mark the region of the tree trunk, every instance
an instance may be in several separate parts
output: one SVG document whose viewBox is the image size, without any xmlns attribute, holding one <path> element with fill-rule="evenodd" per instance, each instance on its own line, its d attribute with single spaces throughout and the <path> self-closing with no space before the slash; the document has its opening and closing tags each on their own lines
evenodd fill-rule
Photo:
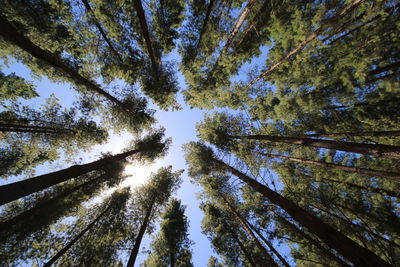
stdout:
<svg viewBox="0 0 400 267">
<path fill-rule="evenodd" d="M 95 14 L 91 8 L 90 5 L 87 0 L 82 0 L 82 2 L 84 5 L 87 12 L 88 13 L 92 16 L 94 23 L 96 27 L 111 50 L 121 63 L 123 63 L 123 60 L 121 56 L 114 47 L 111 42 L 111 40 L 109 40 L 106 33 L 100 24 L 97 20 L 95 16 Z"/>
<path fill-rule="evenodd" d="M 149 57 L 151 61 L 152 67 L 155 74 L 159 73 L 158 72 L 158 64 L 155 57 L 151 39 L 150 34 L 147 23 L 144 10 L 142 5 L 141 0 L 133 0 L 134 7 L 138 16 L 140 24 L 142 30 L 142 34 L 145 41 Z"/>
<path fill-rule="evenodd" d="M 64 134 L 72 132 L 74 130 L 63 128 L 56 128 L 40 126 L 30 125 L 24 125 L 8 123 L 6 124 L 0 123 L 0 131 L 3 132 L 24 132 L 29 133 L 27 132 L 36 133 L 57 134 Z"/>
<path fill-rule="evenodd" d="M 275 136 L 263 135 L 250 135 L 246 136 L 228 136 L 231 138 L 241 139 L 260 140 L 267 140 L 267 141 L 284 143 L 296 145 L 300 145 L 313 147 L 331 149 L 361 154 L 373 155 L 377 157 L 389 158 L 396 159 L 400 159 L 400 147 L 398 146 L 379 144 L 367 144 L 359 143 L 328 140 L 317 139 L 296 137 Z"/>
<path fill-rule="evenodd" d="M 249 235 L 253 241 L 256 245 L 262 255 L 264 255 L 265 259 L 269 261 L 269 263 L 266 263 L 265 266 L 274 266 L 278 267 L 278 265 L 271 256 L 266 249 L 248 226 L 245 221 L 245 220 L 231 204 L 221 193 L 220 196 L 223 201 L 229 208 L 234 216 L 238 222 Z"/>
<path fill-rule="evenodd" d="M 75 165 L 70 167 L 66 169 L 38 176 L 17 182 L 0 186 L 0 205 L 8 203 L 17 199 L 39 191 L 68 180 L 79 176 L 89 172 L 95 170 L 101 169 L 104 165 L 112 163 L 121 160 L 125 158 L 141 151 L 137 150 L 133 150 L 126 152 L 95 161 L 90 163 L 79 165 Z"/>
<path fill-rule="evenodd" d="M 348 136 L 352 137 L 363 136 L 371 136 L 375 137 L 380 136 L 400 136 L 400 130 L 395 130 L 391 131 L 375 131 L 355 132 L 345 132 L 329 133 L 325 133 L 307 134 L 303 136 L 305 137 L 333 137 Z"/>
<path fill-rule="evenodd" d="M 44 265 L 43 267 L 49 267 L 55 262 L 62 256 L 63 256 L 66 251 L 72 246 L 88 231 L 96 224 L 98 220 L 100 220 L 103 215 L 109 210 L 111 206 L 109 206 L 92 222 L 72 240 L 62 249 L 45 264 Z"/>
<path fill-rule="evenodd" d="M 156 198 L 154 195 L 147 210 L 144 219 L 142 223 L 138 234 L 135 240 L 134 246 L 132 249 L 127 265 L 127 267 L 134 267 L 135 261 L 139 251 L 141 242 L 147 228 L 153 208 Z"/>
<path fill-rule="evenodd" d="M 214 162 L 222 168 L 236 176 L 255 190 L 260 193 L 272 203 L 278 206 L 288 213 L 289 215 L 301 225 L 307 228 L 312 233 L 319 237 L 323 242 L 340 253 L 355 265 L 358 266 L 369 266 L 373 267 L 378 266 L 390 266 L 389 264 L 369 250 L 361 246 L 330 226 L 326 224 L 313 215 L 279 194 L 244 174 L 238 170 L 217 159 L 213 159 Z"/>
<path fill-rule="evenodd" d="M 258 81 L 265 77 L 275 69 L 284 63 L 292 56 L 304 48 L 308 44 L 312 41 L 316 39 L 323 31 L 329 27 L 331 27 L 341 18 L 353 10 L 358 5 L 365 0 L 354 0 L 353 2 L 345 6 L 342 10 L 337 13 L 332 17 L 324 20 L 320 22 L 320 27 L 314 32 L 309 35 L 300 43 L 293 49 L 282 57 L 275 63 L 269 67 L 263 73 L 253 80 L 250 83 L 247 87 L 248 89 L 252 86 Z"/>
<path fill-rule="evenodd" d="M 52 198 L 42 201 L 32 208 L 23 212 L 8 220 L 0 223 L 0 240 L 2 240 L 6 237 L 13 231 L 14 226 L 23 224 L 31 219 L 37 214 L 42 211 L 51 209 L 53 204 L 69 195 L 90 184 L 98 180 L 101 176 L 86 182 L 82 184 L 69 189 Z"/>
<path fill-rule="evenodd" d="M 290 266 L 286 260 L 283 257 L 272 245 L 260 232 L 259 230 L 248 221 L 246 219 L 246 223 L 261 239 L 270 249 L 273 253 L 277 256 L 284 266 L 289 267 L 291 267 Z"/>
<path fill-rule="evenodd" d="M 170 267 L 175 267 L 175 258 L 173 253 L 170 253 Z"/>
<path fill-rule="evenodd" d="M 75 82 L 84 86 L 87 90 L 92 91 L 103 96 L 111 102 L 127 110 L 131 110 L 131 108 L 127 106 L 116 98 L 100 88 L 98 84 L 82 76 L 78 72 L 57 56 L 39 47 L 30 41 L 28 38 L 21 34 L 19 32 L 9 21 L 5 20 L 3 16 L 0 16 L 0 34 L 4 39 L 17 46 L 31 55 L 36 58 L 52 66 L 63 73 L 69 78 Z"/>
<path fill-rule="evenodd" d="M 229 225 L 225 220 L 223 220 L 224 224 L 228 231 L 232 236 L 238 244 L 243 253 L 245 257 L 249 262 L 252 267 L 256 267 L 257 266 L 254 261 L 252 257 L 247 250 L 235 232 Z"/>
<path fill-rule="evenodd" d="M 320 250 L 325 256 L 333 261 L 337 262 L 340 266 L 345 267 L 349 267 L 351 266 L 339 258 L 328 249 L 321 245 L 319 241 L 316 240 L 297 227 L 297 226 L 288 221 L 284 218 L 283 217 L 279 217 L 282 222 L 287 226 L 292 229 L 299 234 L 304 238 L 309 241 L 310 245 L 311 244 Z"/>
<path fill-rule="evenodd" d="M 395 181 L 400 182 L 400 173 L 383 171 L 378 170 L 355 167 L 343 165 L 331 163 L 317 161 L 304 159 L 302 158 L 290 157 L 272 154 L 266 153 L 258 153 L 262 155 L 275 158 L 279 158 L 284 160 L 288 160 L 305 164 L 309 164 L 329 168 L 342 170 L 347 172 L 356 173 L 364 175 L 367 175 L 371 177 L 381 177 L 389 179 Z"/>
<path fill-rule="evenodd" d="M 199 38 L 195 49 L 196 53 L 200 46 L 202 41 L 202 38 L 206 30 L 208 22 L 209 22 L 210 17 L 215 1 L 216 0 L 210 0 L 210 1 L 207 7 L 205 18 L 203 22 L 203 24 L 199 34 Z"/>
<path fill-rule="evenodd" d="M 400 192 L 397 192 L 389 190 L 377 188 L 375 188 L 363 186 L 348 182 L 344 182 L 330 179 L 324 178 L 323 181 L 327 181 L 335 183 L 339 183 L 347 185 L 347 186 L 356 188 L 367 191 L 373 192 L 378 194 L 385 195 L 393 197 L 398 198 L 400 197 Z"/>
<path fill-rule="evenodd" d="M 236 36 L 240 29 L 246 18 L 250 12 L 252 8 L 256 2 L 255 0 L 249 0 L 246 5 L 244 9 L 236 22 L 234 27 L 229 37 L 228 37 L 224 47 L 222 50 L 220 57 L 224 56 L 223 55 L 231 45 L 232 42 Z"/>
</svg>

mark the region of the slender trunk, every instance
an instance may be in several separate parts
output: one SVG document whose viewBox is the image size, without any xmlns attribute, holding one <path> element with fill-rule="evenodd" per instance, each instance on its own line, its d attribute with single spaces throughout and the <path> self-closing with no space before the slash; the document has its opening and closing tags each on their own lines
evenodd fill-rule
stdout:
<svg viewBox="0 0 400 267">
<path fill-rule="evenodd" d="M 271 256 L 266 249 L 248 226 L 245 221 L 245 220 L 239 213 L 223 195 L 221 193 L 221 198 L 226 205 L 227 205 L 238 222 L 249 235 L 259 250 L 262 255 L 264 255 L 265 259 L 269 261 L 269 263 L 266 263 L 265 266 L 274 266 L 278 267 L 278 265 Z"/>
<path fill-rule="evenodd" d="M 110 208 L 112 206 L 108 206 L 96 219 L 92 222 L 72 240 L 62 249 L 45 264 L 44 265 L 43 267 L 49 267 L 54 263 L 62 256 L 63 256 L 66 251 L 72 246 L 88 231 L 93 227 Z"/>
<path fill-rule="evenodd" d="M 334 254 L 328 249 L 321 245 L 319 241 L 316 240 L 293 224 L 284 218 L 280 216 L 280 220 L 287 226 L 292 229 L 304 238 L 311 244 L 321 251 L 325 256 L 326 257 L 333 261 L 338 262 L 339 266 L 346 267 L 350 267 L 350 265 L 345 262 Z"/>
<path fill-rule="evenodd" d="M 6 124 L 0 123 L 0 131 L 3 132 L 28 132 L 37 133 L 58 134 L 63 134 L 72 132 L 74 130 L 63 128 L 56 128 L 40 126 L 30 125 L 24 125 L 8 123 Z"/>
<path fill-rule="evenodd" d="M 346 33 L 338 37 L 327 44 L 329 46 L 336 42 L 337 41 L 353 33 L 361 28 L 382 17 L 382 14 L 379 14 L 362 23 Z M 363 14 L 351 20 L 344 24 L 344 26 L 346 26 L 350 23 L 353 23 L 361 18 L 362 18 L 365 13 L 365 11 Z M 385 10 L 388 14 L 393 13 L 393 12 L 399 5 L 400 4 L 396 4 L 395 6 L 390 7 Z M 341 27 L 337 31 L 336 30 L 334 34 L 336 34 L 340 32 L 345 28 Z M 330 36 L 326 38 L 321 41 L 324 42 L 332 37 L 333 36 Z M 380 5 L 377 7 L 379 8 L 382 6 Z"/>
<path fill-rule="evenodd" d="M 254 261 L 252 257 L 247 250 L 235 232 L 229 225 L 225 220 L 223 220 L 224 224 L 228 231 L 238 244 L 243 253 L 245 257 L 249 262 L 252 267 L 256 267 L 257 266 Z"/>
<path fill-rule="evenodd" d="M 0 34 L 4 39 L 17 46 L 31 55 L 36 58 L 52 66 L 63 73 L 69 78 L 75 82 L 84 86 L 87 90 L 92 91 L 103 96 L 111 102 L 117 105 L 126 109 L 130 110 L 131 108 L 127 106 L 116 98 L 100 88 L 100 86 L 93 81 L 84 77 L 76 70 L 71 67 L 59 57 L 39 47 L 30 41 L 28 38 L 21 34 L 19 32 L 9 21 L 5 20 L 3 16 L 0 16 Z"/>
<path fill-rule="evenodd" d="M 25 222 L 29 221 L 31 219 L 37 214 L 46 210 L 51 209 L 53 204 L 62 199 L 84 187 L 98 180 L 102 177 L 100 176 L 96 178 L 76 186 L 67 190 L 52 198 L 41 201 L 37 205 L 30 209 L 25 211 L 10 219 L 6 221 L 0 223 L 0 240 L 2 240 L 10 233 L 11 233 L 16 225 L 21 225 Z"/>
<path fill-rule="evenodd" d="M 264 78 L 275 69 L 287 61 L 288 59 L 301 50 L 308 44 L 315 39 L 326 29 L 333 26 L 337 21 L 350 12 L 358 5 L 365 0 L 354 0 L 353 2 L 345 6 L 342 10 L 337 13 L 332 17 L 328 19 L 321 21 L 320 26 L 317 30 L 309 35 L 300 43 L 293 49 L 282 57 L 275 63 L 269 67 L 263 73 L 253 80 L 250 83 L 247 87 L 248 89 L 252 86 L 258 81 Z"/>
<path fill-rule="evenodd" d="M 104 165 L 112 163 L 121 160 L 125 158 L 141 151 L 137 150 L 132 150 L 127 152 L 126 152 L 112 156 L 89 163 L 80 165 L 75 165 L 70 167 L 66 169 L 38 176 L 17 182 L 0 186 L 0 205 L 2 205 L 28 195 L 47 188 L 57 184 L 82 175 L 91 171 L 101 169 Z"/>
<path fill-rule="evenodd" d="M 258 229 L 249 222 L 246 219 L 246 223 L 261 239 L 269 248 L 273 253 L 277 256 L 284 266 L 289 267 L 291 267 L 290 266 L 286 260 L 283 257 L 272 245 L 260 232 Z"/>
<path fill-rule="evenodd" d="M 352 137 L 361 136 L 371 136 L 375 137 L 384 136 L 400 136 L 400 130 L 395 130 L 391 131 L 375 131 L 355 132 L 347 132 L 327 133 L 322 133 L 310 134 L 306 134 L 302 137 L 333 137 L 348 136 Z"/>
<path fill-rule="evenodd" d="M 260 8 L 258 10 L 251 23 L 249 23 L 248 27 L 243 31 L 242 36 L 236 43 L 233 48 L 234 51 L 240 47 L 240 46 L 243 42 L 245 40 L 248 38 L 248 35 L 253 29 L 256 30 L 256 26 L 257 28 L 259 22 L 265 22 L 261 19 L 260 19 L 265 12 L 267 12 L 266 10 L 270 3 L 270 0 L 264 0 L 264 2 Z"/>
<path fill-rule="evenodd" d="M 208 4 L 205 17 L 203 23 L 202 27 L 199 34 L 199 38 L 195 49 L 196 53 L 199 48 L 201 44 L 203 35 L 204 35 L 210 18 L 211 14 L 215 1 L 216 0 L 210 0 L 209 4 Z"/>
<path fill-rule="evenodd" d="M 138 16 L 142 32 L 143 37 L 145 40 L 146 45 L 148 53 L 152 66 L 154 73 L 157 74 L 158 72 L 158 66 L 154 52 L 147 23 L 144 10 L 142 4 L 141 0 L 133 0 L 134 7 Z"/>
<path fill-rule="evenodd" d="M 346 218 L 346 219 L 336 214 L 331 212 L 328 210 L 324 208 L 319 207 L 312 204 L 310 204 L 310 206 L 318 210 L 327 214 L 328 215 L 336 218 L 343 222 L 343 223 L 348 224 L 356 229 L 355 233 L 358 231 L 364 232 L 371 236 L 384 242 L 386 242 L 391 245 L 400 248 L 400 245 L 395 242 L 391 240 L 389 240 L 370 230 L 360 225 L 356 224 L 352 221 Z M 363 243 L 362 239 L 363 237 L 358 236 L 359 240 Z"/>
<path fill-rule="evenodd" d="M 221 53 L 220 58 L 225 53 L 230 46 L 231 46 L 232 42 L 238 33 L 242 25 L 246 19 L 252 8 L 256 2 L 255 0 L 249 0 L 246 5 L 244 9 L 236 22 L 234 27 L 229 37 L 228 37 L 224 47 Z"/>
<path fill-rule="evenodd" d="M 359 143 L 328 140 L 317 139 L 296 137 L 275 136 L 263 135 L 250 135 L 246 136 L 230 136 L 228 137 L 239 139 L 262 140 L 291 144 L 296 145 L 300 145 L 321 148 L 331 149 L 361 154 L 373 155 L 377 157 L 389 158 L 396 159 L 400 159 L 400 147 L 398 146 L 379 144 L 367 144 Z"/>
<path fill-rule="evenodd" d="M 368 187 L 355 184 L 354 183 L 339 181 L 326 178 L 324 178 L 323 181 L 328 181 L 330 182 L 344 184 L 350 187 L 352 187 L 367 191 L 372 192 L 383 195 L 391 196 L 392 197 L 399 198 L 400 196 L 400 191 L 398 192 L 393 191 L 384 189 Z"/>
<path fill-rule="evenodd" d="M 330 226 L 326 224 L 316 217 L 284 197 L 253 179 L 244 174 L 238 170 L 217 159 L 213 159 L 214 162 L 222 168 L 236 176 L 255 190 L 260 193 L 272 203 L 278 206 L 288 213 L 289 215 L 301 225 L 307 228 L 312 233 L 319 237 L 323 242 L 340 253 L 351 262 L 357 266 L 369 266 L 373 267 L 378 266 L 389 266 L 389 264 L 369 250 L 361 246 Z"/>
<path fill-rule="evenodd" d="M 132 249 L 127 265 L 127 267 L 133 267 L 135 263 L 135 261 L 139 251 L 141 242 L 147 228 L 156 198 L 155 196 L 154 196 L 151 201 L 150 205 L 147 210 L 143 221 L 138 234 L 135 240 L 134 246 Z"/>
<path fill-rule="evenodd" d="M 170 253 L 170 267 L 175 267 L 175 258 L 173 253 Z"/>
<path fill-rule="evenodd" d="M 347 172 L 356 173 L 373 177 L 381 177 L 389 179 L 395 181 L 400 182 L 400 173 L 396 172 L 390 172 L 371 169 L 362 168 L 358 167 L 348 166 L 337 164 L 318 161 L 304 159 L 302 158 L 290 157 L 272 154 L 266 153 L 259 153 L 260 155 L 287 160 L 307 164 L 319 166 L 327 168 L 337 169 L 342 170 Z"/>
<path fill-rule="evenodd" d="M 113 53 L 118 59 L 122 64 L 123 60 L 121 56 L 114 47 L 110 39 L 109 40 L 105 31 L 102 27 L 98 21 L 95 16 L 95 14 L 91 8 L 90 5 L 87 0 L 82 0 L 83 5 L 84 3 L 85 8 L 90 15 L 92 16 L 94 23 L 94 24 Z"/>
</svg>

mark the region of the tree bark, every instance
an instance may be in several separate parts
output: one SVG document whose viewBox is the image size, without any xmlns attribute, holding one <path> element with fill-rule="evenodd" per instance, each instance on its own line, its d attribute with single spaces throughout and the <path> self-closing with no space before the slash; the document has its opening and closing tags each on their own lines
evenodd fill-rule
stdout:
<svg viewBox="0 0 400 267">
<path fill-rule="evenodd" d="M 208 22 L 209 22 L 210 17 L 215 1 L 216 0 L 210 0 L 210 1 L 207 7 L 205 18 L 203 22 L 203 24 L 199 34 L 199 38 L 195 49 L 196 53 L 200 46 L 202 41 L 202 38 L 206 30 Z"/>
<path fill-rule="evenodd" d="M 299 234 L 304 238 L 309 241 L 310 245 L 311 244 L 320 250 L 325 256 L 333 261 L 337 262 L 340 266 L 345 267 L 349 267 L 351 266 L 339 258 L 328 249 L 321 245 L 319 241 L 316 240 L 297 227 L 297 226 L 293 224 L 284 218 L 280 216 L 280 220 L 287 226 L 292 229 Z"/>
<path fill-rule="evenodd" d="M 66 169 L 38 176 L 17 182 L 0 186 L 0 205 L 8 203 L 17 199 L 39 191 L 68 180 L 79 176 L 89 172 L 95 170 L 101 169 L 104 165 L 112 163 L 121 160 L 125 158 L 141 151 L 137 150 L 133 150 L 126 152 L 122 153 L 102 159 L 85 164 L 72 166 Z"/>
<path fill-rule="evenodd" d="M 45 264 L 44 263 L 43 267 L 49 267 L 55 262 L 62 256 L 63 256 L 66 251 L 72 246 L 88 231 L 93 227 L 110 208 L 112 206 L 108 206 L 96 219 L 92 222 L 72 240 L 62 249 Z"/>
<path fill-rule="evenodd" d="M 228 231 L 232 236 L 238 244 L 243 253 L 245 257 L 249 262 L 252 267 L 256 267 L 257 266 L 254 261 L 253 259 L 241 241 L 235 232 L 229 225 L 225 220 L 223 220 L 224 224 Z"/>
<path fill-rule="evenodd" d="M 92 16 L 94 23 L 96 27 L 111 50 L 121 63 L 123 62 L 123 60 L 121 56 L 114 47 L 110 39 L 109 40 L 105 31 L 102 27 L 98 21 L 95 16 L 95 14 L 90 6 L 90 5 L 87 0 L 82 0 L 82 2 L 84 5 L 87 12 L 88 13 Z"/>
<path fill-rule="evenodd" d="M 26 132 L 36 133 L 57 134 L 63 134 L 72 132 L 74 130 L 63 128 L 56 128 L 40 126 L 30 125 L 24 125 L 7 123 L 7 124 L 0 123 L 0 131 L 3 132 Z"/>
<path fill-rule="evenodd" d="M 222 161 L 217 159 L 212 160 L 223 169 L 231 173 L 260 193 L 272 203 L 278 206 L 285 211 L 295 220 L 301 225 L 307 228 L 309 231 L 317 236 L 326 244 L 337 251 L 350 261 L 357 266 L 373 267 L 378 266 L 390 266 L 389 264 L 369 250 L 361 246 L 330 226 L 326 224 L 310 213 L 300 207 L 293 202 L 265 186 Z"/>
<path fill-rule="evenodd" d="M 287 61 L 288 59 L 301 50 L 309 43 L 317 38 L 319 34 L 320 34 L 326 29 L 333 26 L 338 20 L 353 10 L 358 5 L 365 0 L 354 0 L 353 2 L 345 6 L 342 10 L 337 13 L 332 17 L 328 19 L 321 21 L 320 26 L 317 30 L 309 35 L 300 43 L 293 49 L 288 53 L 283 56 L 275 63 L 266 69 L 263 73 L 253 80 L 250 83 L 247 87 L 248 89 L 255 84 L 255 83 L 264 78 L 275 69 Z"/>
<path fill-rule="evenodd" d="M 153 70 L 156 75 L 158 72 L 158 64 L 155 57 L 151 39 L 150 34 L 147 23 L 144 10 L 142 5 L 141 0 L 133 0 L 134 7 L 138 16 L 142 32 L 143 37 L 145 40 L 146 45 L 150 60 L 151 60 Z"/>
<path fill-rule="evenodd" d="M 277 256 L 284 266 L 289 267 L 291 267 L 288 263 L 283 257 L 272 245 L 260 232 L 259 230 L 248 221 L 246 219 L 246 223 L 261 239 L 270 249 L 273 253 Z"/>
<path fill-rule="evenodd" d="M 252 8 L 256 2 L 255 0 L 249 0 L 246 5 L 244 9 L 236 22 L 234 27 L 223 48 L 220 56 L 221 58 L 230 46 L 231 46 L 232 42 L 236 36 L 240 29 L 246 18 L 250 12 Z"/>
<path fill-rule="evenodd" d="M 135 261 L 139 251 L 141 242 L 147 228 L 150 218 L 152 210 L 156 200 L 156 196 L 153 196 L 150 205 L 147 210 L 144 219 L 142 223 L 138 234 L 135 240 L 134 246 L 132 249 L 127 265 L 127 267 L 134 267 Z"/>
<path fill-rule="evenodd" d="M 28 38 L 21 34 L 19 32 L 9 21 L 5 20 L 3 16 L 0 16 L 0 34 L 4 39 L 17 46 L 34 57 L 52 66 L 63 73 L 69 78 L 78 84 L 82 85 L 87 89 L 101 95 L 107 99 L 111 102 L 125 109 L 130 110 L 131 108 L 127 106 L 116 98 L 100 88 L 100 86 L 94 82 L 82 76 L 78 72 L 57 56 L 39 47 L 30 41 Z"/>
<path fill-rule="evenodd" d="M 229 208 L 234 216 L 238 222 L 249 235 L 253 241 L 256 245 L 262 255 L 264 255 L 265 259 L 269 261 L 269 263 L 265 263 L 265 266 L 274 266 L 278 267 L 278 265 L 271 256 L 266 249 L 255 235 L 253 232 L 246 223 L 245 220 L 227 199 L 221 194 L 220 195 L 220 196 L 223 201 Z"/>
<path fill-rule="evenodd" d="M 262 140 L 291 144 L 296 145 L 300 145 L 321 148 L 331 149 L 361 154 L 373 155 L 377 157 L 390 158 L 400 160 L 400 147 L 398 146 L 379 144 L 367 144 L 359 143 L 328 140 L 317 139 L 296 137 L 275 136 L 263 135 L 249 135 L 247 136 L 228 136 L 231 138 L 239 139 Z"/>
<path fill-rule="evenodd" d="M 0 223 L 0 240 L 3 240 L 9 233 L 13 231 L 13 227 L 17 225 L 21 225 L 21 224 L 30 220 L 37 214 L 42 211 L 51 209 L 53 204 L 69 195 L 90 184 L 98 180 L 101 176 L 91 180 L 62 192 L 58 195 L 54 197 L 40 202 L 32 208 L 23 212 L 12 218 L 6 221 Z"/>
<path fill-rule="evenodd" d="M 339 183 L 347 185 L 347 186 L 356 188 L 367 191 L 373 192 L 378 194 L 385 195 L 393 197 L 398 198 L 400 197 L 400 191 L 398 192 L 393 191 L 384 189 L 368 187 L 359 185 L 352 183 L 339 181 L 326 178 L 323 179 L 323 181 L 327 181 L 335 183 Z"/>
<path fill-rule="evenodd" d="M 275 158 L 297 162 L 304 164 L 307 164 L 319 166 L 327 168 L 337 169 L 342 170 L 347 172 L 356 173 L 373 177 L 381 177 L 395 181 L 400 182 L 400 173 L 396 172 L 390 172 L 363 168 L 343 165 L 337 164 L 318 161 L 304 159 L 302 158 L 290 157 L 272 154 L 266 153 L 258 153 L 262 155 Z"/>
<path fill-rule="evenodd" d="M 332 137 L 349 136 L 353 137 L 360 136 L 371 136 L 375 137 L 380 136 L 400 136 L 400 130 L 395 130 L 391 131 L 375 131 L 355 132 L 345 132 L 329 133 L 325 133 L 307 134 L 302 137 Z"/>
</svg>

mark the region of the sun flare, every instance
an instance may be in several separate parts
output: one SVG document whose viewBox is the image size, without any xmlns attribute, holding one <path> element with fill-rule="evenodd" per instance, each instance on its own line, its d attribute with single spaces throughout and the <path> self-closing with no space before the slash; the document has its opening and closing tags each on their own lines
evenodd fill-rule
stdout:
<svg viewBox="0 0 400 267">
<path fill-rule="evenodd" d="M 158 168 L 157 164 L 145 165 L 137 166 L 139 165 L 132 164 L 128 164 L 127 166 L 126 164 L 124 171 L 124 175 L 128 176 L 122 184 L 123 187 L 128 186 L 135 187 L 140 186 L 144 184 L 148 181 L 149 178 L 151 173 L 155 173 L 156 172 Z"/>
</svg>

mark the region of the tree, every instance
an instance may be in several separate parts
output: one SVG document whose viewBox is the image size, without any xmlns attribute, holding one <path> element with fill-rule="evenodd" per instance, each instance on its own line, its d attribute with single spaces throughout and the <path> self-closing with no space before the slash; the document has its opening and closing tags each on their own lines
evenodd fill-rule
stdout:
<svg viewBox="0 0 400 267">
<path fill-rule="evenodd" d="M 78 117 L 78 110 L 74 107 L 70 109 L 63 109 L 54 95 L 52 95 L 38 111 L 26 106 L 12 105 L 7 107 L 6 111 L 0 112 L 0 130 L 4 133 L 0 138 L 4 146 L 4 153 L 1 162 L 2 169 L 0 173 L 3 177 L 7 177 L 11 175 L 17 175 L 28 171 L 47 160 L 54 160 L 59 158 L 59 149 L 62 149 L 70 158 L 75 155 L 78 148 L 86 152 L 92 145 L 104 143 L 108 137 L 108 133 L 104 128 L 100 127 L 92 120 L 84 116 Z"/>
<path fill-rule="evenodd" d="M 189 223 L 186 216 L 184 214 L 185 210 L 185 206 L 183 206 L 179 200 L 173 198 L 169 202 L 164 211 L 161 215 L 160 230 L 156 237 L 153 240 L 151 246 L 151 250 L 147 259 L 143 262 L 143 266 L 170 266 L 172 267 L 177 266 L 194 266 L 191 262 L 191 252 L 189 249 L 192 242 L 188 238 L 188 232 Z"/>
<path fill-rule="evenodd" d="M 138 204 L 141 206 L 139 212 L 140 214 L 138 219 L 140 222 L 139 232 L 135 236 L 129 259 L 127 265 L 129 267 L 133 267 L 140 248 L 141 241 L 149 225 L 155 218 L 155 214 L 159 213 L 159 211 L 166 203 L 171 194 L 176 191 L 180 184 L 180 176 L 183 170 L 172 172 L 172 166 L 165 168 L 160 168 L 157 173 L 156 173 L 151 176 L 148 184 L 140 188 L 140 194 L 138 194 Z"/>
<path fill-rule="evenodd" d="M 353 263 L 358 264 L 363 264 L 366 266 L 370 264 L 376 265 L 373 261 L 387 267 L 388 263 L 384 261 L 379 257 L 370 251 L 359 245 L 338 231 L 326 224 L 310 213 L 298 206 L 293 202 L 283 197 L 279 194 L 244 174 L 243 173 L 215 157 L 211 149 L 200 143 L 191 142 L 186 147 L 186 159 L 190 166 L 189 175 L 195 178 L 211 172 L 220 170 L 229 172 L 251 186 L 265 197 L 269 199 L 272 203 L 277 205 L 284 210 L 294 219 L 300 224 L 306 227 L 311 232 L 318 236 L 325 243 L 340 253 Z"/>
<path fill-rule="evenodd" d="M 126 189 L 121 189 L 113 193 L 113 195 L 103 202 L 97 209 L 101 211 L 94 220 L 89 223 L 82 231 L 71 240 L 48 261 L 43 266 L 50 266 L 53 264 L 69 250 L 73 246 L 89 231 L 93 231 L 93 227 L 100 223 L 102 225 L 97 227 L 106 228 L 112 225 L 118 229 L 121 229 L 121 227 L 118 228 L 118 220 L 119 219 L 118 213 L 123 213 L 126 208 L 126 204 L 129 197 L 129 188 L 124 188 Z M 109 252 L 106 254 L 100 254 L 100 259 L 99 263 L 110 262 L 112 258 L 112 254 L 116 254 L 116 249 L 115 247 L 113 253 L 108 251 L 104 247 L 94 252 L 96 253 L 103 252 Z M 94 254 L 90 255 L 86 251 L 85 255 L 86 257 L 82 258 L 82 263 L 89 263 L 91 264 L 96 262 L 95 260 L 99 255 Z M 104 216 L 109 213 L 111 214 L 104 220 Z M 98 233 L 100 237 L 102 233 Z M 73 262 L 77 262 L 75 258 Z M 90 259 L 88 256 L 91 255 Z"/>
<path fill-rule="evenodd" d="M 0 239 L 2 243 L 0 257 L 3 262 L 13 264 L 19 260 L 24 261 L 33 257 L 44 257 L 52 247 L 48 245 L 48 240 L 52 238 L 52 231 L 57 223 L 64 218 L 77 216 L 77 210 L 80 210 L 80 205 L 96 196 L 100 196 L 103 190 L 111 188 L 118 185 L 125 177 L 122 173 L 125 163 L 122 162 L 105 168 L 101 171 L 96 171 L 53 187 L 43 192 L 37 193 L 21 200 L 16 201 L 4 206 L 4 210 L 1 215 L 1 224 Z M 29 226 L 25 223 L 30 220 Z"/>
<path fill-rule="evenodd" d="M 21 181 L 1 186 L 0 189 L 1 195 L 0 204 L 4 204 L 54 185 L 82 175 L 91 171 L 100 169 L 107 165 L 114 163 L 136 154 L 140 154 L 139 159 L 152 161 L 158 156 L 163 155 L 168 148 L 169 141 L 163 141 L 162 139 L 164 134 L 162 130 L 147 136 L 141 140 L 137 140 L 133 146 L 133 149 L 116 155 L 107 157 L 85 164 L 72 166 L 66 169 L 38 176 Z"/>
</svg>

